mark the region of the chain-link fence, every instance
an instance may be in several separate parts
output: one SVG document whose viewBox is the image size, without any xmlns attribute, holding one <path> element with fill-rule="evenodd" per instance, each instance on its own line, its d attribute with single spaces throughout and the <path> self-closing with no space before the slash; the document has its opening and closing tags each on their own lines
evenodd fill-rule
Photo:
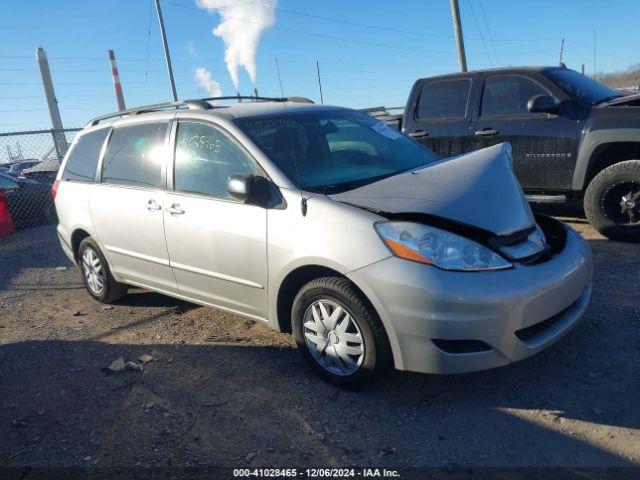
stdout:
<svg viewBox="0 0 640 480">
<path fill-rule="evenodd" d="M 6 202 L 12 222 L 17 229 L 48 223 L 53 223 L 57 220 L 55 209 L 51 195 L 51 189 L 63 157 L 75 134 L 79 129 L 27 131 L 0 133 L 0 189 L 4 190 L 4 195 L 0 195 L 0 201 Z"/>
</svg>

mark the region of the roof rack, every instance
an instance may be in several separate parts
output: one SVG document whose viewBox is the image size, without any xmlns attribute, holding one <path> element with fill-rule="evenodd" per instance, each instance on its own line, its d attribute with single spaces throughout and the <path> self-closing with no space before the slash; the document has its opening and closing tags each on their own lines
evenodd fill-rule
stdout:
<svg viewBox="0 0 640 480">
<path fill-rule="evenodd" d="M 87 126 L 94 126 L 105 120 L 112 118 L 121 117 L 129 115 L 134 115 L 173 108 L 186 107 L 190 109 L 210 109 L 211 105 L 205 101 L 201 100 L 185 100 L 187 101 L 168 102 L 153 104 L 124 110 L 96 117 L 90 120 Z"/>
<path fill-rule="evenodd" d="M 107 119 L 152 112 L 173 108 L 177 109 L 186 107 L 187 109 L 202 110 L 212 109 L 214 107 L 208 102 L 222 100 L 236 100 L 239 102 L 246 100 L 261 102 L 282 102 L 315 103 L 309 99 L 304 97 L 282 97 L 278 98 L 236 95 L 238 96 L 227 96 L 211 97 L 199 99 L 192 99 L 183 101 L 159 103 L 133 108 L 99 116 L 90 120 L 87 126 L 94 126 Z"/>
</svg>

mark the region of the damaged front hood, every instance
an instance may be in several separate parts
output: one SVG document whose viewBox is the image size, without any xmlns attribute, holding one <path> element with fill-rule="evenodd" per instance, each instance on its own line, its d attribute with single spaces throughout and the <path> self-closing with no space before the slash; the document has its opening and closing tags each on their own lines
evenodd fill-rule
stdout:
<svg viewBox="0 0 640 480">
<path fill-rule="evenodd" d="M 598 105 L 599 107 L 620 106 L 640 106 L 640 94 L 632 94 L 628 95 L 624 95 L 608 101 Z"/>
<path fill-rule="evenodd" d="M 396 214 L 423 213 L 482 229 L 501 236 L 533 227 L 535 222 L 532 212 L 513 173 L 509 144 L 500 144 L 495 146 L 437 162 L 418 169 L 393 176 L 359 188 L 330 196 L 334 200 L 380 212 Z"/>
</svg>

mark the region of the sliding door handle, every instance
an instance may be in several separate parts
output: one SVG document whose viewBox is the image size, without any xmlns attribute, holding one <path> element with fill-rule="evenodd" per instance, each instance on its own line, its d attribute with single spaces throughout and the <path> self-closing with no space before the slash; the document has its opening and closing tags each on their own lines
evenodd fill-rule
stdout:
<svg viewBox="0 0 640 480">
<path fill-rule="evenodd" d="M 423 130 L 416 130 L 418 131 L 408 133 L 410 134 L 407 135 L 412 138 L 420 138 L 425 137 L 429 135 L 429 133 Z"/>
<path fill-rule="evenodd" d="M 167 208 L 167 212 L 171 214 L 172 215 L 182 215 L 186 212 L 180 207 L 180 205 L 175 203 L 170 206 L 172 207 Z"/>
<path fill-rule="evenodd" d="M 499 133 L 498 131 L 492 128 L 486 128 L 482 130 L 475 131 L 475 135 L 478 136 L 491 136 L 495 135 Z"/>
</svg>

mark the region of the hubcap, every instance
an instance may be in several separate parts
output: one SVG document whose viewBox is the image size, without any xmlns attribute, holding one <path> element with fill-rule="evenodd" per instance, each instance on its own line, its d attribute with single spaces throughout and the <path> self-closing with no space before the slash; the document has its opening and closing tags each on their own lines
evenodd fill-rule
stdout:
<svg viewBox="0 0 640 480">
<path fill-rule="evenodd" d="M 308 308 L 304 316 L 304 336 L 307 347 L 320 366 L 331 373 L 344 376 L 352 374 L 360 368 L 364 357 L 364 342 L 358 326 L 346 309 L 338 303 L 331 300 L 324 299 L 313 302 Z"/>
<path fill-rule="evenodd" d="M 82 258 L 82 269 L 89 288 L 94 294 L 99 295 L 104 291 L 104 271 L 99 258 L 93 249 L 87 248 L 84 252 Z"/>
<path fill-rule="evenodd" d="M 609 219 L 618 224 L 625 225 L 632 225 L 640 222 L 640 183 L 632 181 L 617 184 L 610 187 L 606 190 L 602 198 L 602 208 L 604 213 Z"/>
</svg>

